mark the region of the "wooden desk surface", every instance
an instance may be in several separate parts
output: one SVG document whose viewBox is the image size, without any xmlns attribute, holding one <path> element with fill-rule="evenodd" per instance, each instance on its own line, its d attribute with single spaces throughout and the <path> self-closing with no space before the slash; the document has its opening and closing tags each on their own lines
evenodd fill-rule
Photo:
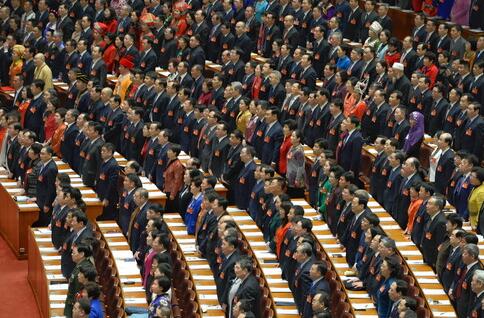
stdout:
<svg viewBox="0 0 484 318">
<path fill-rule="evenodd" d="M 277 317 L 299 317 L 298 313 L 291 290 L 289 289 L 287 281 L 282 279 L 282 272 L 278 264 L 275 254 L 269 253 L 263 237 L 262 233 L 255 223 L 246 211 L 238 209 L 234 207 L 230 207 L 226 210 L 235 220 L 240 232 L 252 251 L 264 276 L 265 284 L 269 289 L 270 293 L 270 298 L 272 299 Z M 278 305 L 279 302 L 290 303 L 294 304 L 290 306 L 286 305 Z"/>
<path fill-rule="evenodd" d="M 173 237 L 180 247 L 187 264 L 187 271 L 190 272 L 194 287 L 203 317 L 215 317 L 220 318 L 224 317 L 224 313 L 219 303 L 218 302 L 214 277 L 212 272 L 206 259 L 198 257 L 195 251 L 195 236 L 187 234 L 186 228 L 181 217 L 178 213 L 165 213 L 163 217 Z"/>
<path fill-rule="evenodd" d="M 106 243 L 106 247 L 109 251 L 114 261 L 114 265 L 121 283 L 121 294 L 124 301 L 124 308 L 133 306 L 136 307 L 147 308 L 148 306 L 146 299 L 145 291 L 142 284 L 141 274 L 127 241 L 116 222 L 110 221 L 98 221 L 97 226 L 98 230 L 101 234 L 103 239 Z"/>
</svg>

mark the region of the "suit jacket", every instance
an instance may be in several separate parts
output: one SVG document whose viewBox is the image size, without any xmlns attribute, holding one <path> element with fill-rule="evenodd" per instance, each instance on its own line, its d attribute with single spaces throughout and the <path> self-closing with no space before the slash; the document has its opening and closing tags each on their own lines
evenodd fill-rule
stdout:
<svg viewBox="0 0 484 318">
<path fill-rule="evenodd" d="M 93 63 L 90 70 L 90 75 L 92 80 L 97 80 L 100 86 L 103 87 L 105 86 L 107 71 L 106 65 L 103 59 L 102 58 Z"/>
<path fill-rule="evenodd" d="M 425 262 L 434 268 L 435 268 L 437 257 L 438 251 L 438 247 L 444 240 L 447 234 L 446 229 L 446 219 L 443 213 L 439 212 L 439 213 L 433 220 L 431 219 L 428 220 L 424 227 L 424 233 L 421 244 L 421 249 Z"/>
<path fill-rule="evenodd" d="M 347 140 L 343 140 L 337 156 L 340 165 L 347 171 L 353 171 L 356 177 L 359 175 L 361 153 L 363 142 L 360 130 L 354 130 L 350 136 L 345 138 Z"/>
<path fill-rule="evenodd" d="M 403 178 L 400 173 L 401 165 L 394 170 L 391 168 L 387 171 L 388 177 L 384 193 L 383 200 L 383 205 L 386 211 L 392 211 L 395 202 L 399 194 L 401 183 Z"/>
<path fill-rule="evenodd" d="M 312 305 L 312 301 L 315 295 L 320 292 L 324 291 L 330 294 L 330 288 L 329 284 L 324 277 L 323 277 L 316 281 L 312 281 L 310 286 L 308 292 L 303 300 L 304 300 L 303 318 L 312 318 L 313 316 Z"/>
<path fill-rule="evenodd" d="M 40 136 L 43 131 L 43 114 L 46 108 L 46 104 L 43 99 L 43 92 L 38 98 L 34 98 L 29 105 L 25 113 L 24 122 L 24 127 L 31 130 L 36 133 L 37 136 Z"/>
<path fill-rule="evenodd" d="M 183 165 L 180 160 L 177 159 L 172 161 L 168 162 L 166 168 L 164 172 L 164 180 L 173 180 L 170 182 L 164 183 L 163 191 L 171 196 L 176 197 L 178 193 L 181 189 L 183 184 L 183 177 L 185 169 Z"/>
<path fill-rule="evenodd" d="M 86 51 L 81 55 L 80 53 L 79 58 L 77 63 L 77 67 L 81 70 L 82 73 L 86 74 L 90 74 L 91 67 L 92 63 L 92 58 L 90 54 Z"/>
<path fill-rule="evenodd" d="M 71 254 L 72 250 L 72 246 L 74 246 L 80 243 L 85 239 L 93 236 L 92 232 L 91 225 L 88 224 L 82 232 L 77 235 L 77 233 L 73 231 L 71 233 L 64 243 L 62 247 L 61 262 L 61 269 L 63 276 L 69 279 L 76 265 L 73 261 Z"/>
<path fill-rule="evenodd" d="M 121 126 L 124 116 L 122 111 L 119 107 L 114 110 L 110 109 L 106 118 L 107 124 L 105 127 L 105 131 L 103 135 L 105 141 L 112 143 L 116 146 L 116 149 L 118 149 L 119 143 L 119 138 L 121 134 Z"/>
<path fill-rule="evenodd" d="M 234 183 L 234 189 L 235 203 L 237 208 L 246 210 L 248 209 L 252 191 L 254 187 L 256 181 L 254 177 L 254 173 L 256 166 L 254 161 L 252 161 L 248 164 L 243 166 L 237 177 Z"/>
<path fill-rule="evenodd" d="M 69 208 L 66 206 L 62 207 L 58 205 L 53 208 L 52 218 L 50 223 L 52 235 L 51 234 L 52 243 L 57 250 L 62 247 L 64 242 L 70 234 L 70 229 L 65 223 Z"/>
<path fill-rule="evenodd" d="M 469 269 L 468 268 L 464 275 L 463 273 L 464 269 L 468 266 L 464 265 L 456 271 L 456 276 L 454 282 L 451 287 L 453 289 L 453 293 L 454 299 L 458 298 L 459 301 L 456 302 L 456 313 L 458 317 L 467 317 L 472 307 L 470 307 L 473 303 L 473 297 L 474 293 L 472 292 L 471 285 L 472 279 L 476 270 L 482 269 L 482 265 L 478 262 Z M 460 297 L 456 297 L 456 291 L 460 287 L 461 291 Z M 461 284 L 459 280 L 461 272 L 464 276 Z"/>
<path fill-rule="evenodd" d="M 254 275 L 250 274 L 241 284 L 237 290 L 234 297 L 232 304 L 232 308 L 240 300 L 246 300 L 250 303 L 250 308 L 254 308 L 254 314 L 256 318 L 261 317 L 259 312 L 258 312 L 257 308 L 260 308 L 260 292 L 259 283 L 257 279 Z M 230 291 L 230 287 L 226 290 Z"/>
<path fill-rule="evenodd" d="M 205 53 L 201 46 L 197 46 L 196 48 L 192 48 L 190 51 L 189 57 L 188 60 L 189 66 L 192 67 L 195 65 L 199 65 L 203 67 L 205 66 Z"/>
<path fill-rule="evenodd" d="M 263 143 L 261 153 L 261 159 L 262 163 L 267 164 L 271 164 L 272 162 L 277 163 L 279 162 L 279 149 L 282 143 L 283 139 L 283 135 L 282 128 L 279 122 L 275 122 L 270 129 L 268 129 L 264 135 Z"/>
<path fill-rule="evenodd" d="M 85 159 L 81 168 L 81 174 L 83 183 L 88 186 L 93 187 L 95 186 L 95 182 L 98 176 L 100 166 L 102 161 L 100 151 L 101 153 L 101 148 L 104 143 L 104 141 L 100 138 L 94 141 L 95 142 L 90 141 L 85 154 Z"/>
<path fill-rule="evenodd" d="M 454 157 L 454 152 L 452 149 L 448 149 L 445 153 L 441 155 L 437 163 L 437 166 L 435 174 L 435 185 L 437 192 L 445 195 L 446 191 L 446 188 L 450 181 L 453 172 L 455 168 Z"/>
<path fill-rule="evenodd" d="M 393 207 L 391 211 L 393 211 L 392 215 L 403 230 L 406 228 L 408 223 L 408 210 L 410 203 L 410 187 L 413 185 L 422 181 L 420 175 L 416 172 L 410 179 L 406 178 L 402 179 L 401 185 Z"/>
<path fill-rule="evenodd" d="M 138 207 L 136 208 L 131 216 L 128 231 L 128 242 L 132 251 L 134 252 L 137 251 L 140 245 L 140 239 L 141 235 L 145 228 L 148 221 L 146 216 L 149 208 L 149 203 L 147 202 L 141 209 Z"/>
<path fill-rule="evenodd" d="M 215 277 L 215 281 L 217 286 L 217 294 L 220 304 L 227 304 L 227 299 L 230 285 L 228 283 L 236 278 L 234 270 L 234 266 L 236 262 L 240 258 L 240 254 L 238 250 L 236 250 L 227 258 L 223 256 L 224 261 L 220 264 L 218 272 L 218 276 Z"/>
<path fill-rule="evenodd" d="M 363 219 L 371 212 L 367 207 L 359 216 L 354 215 L 352 219 L 349 223 L 348 231 L 346 233 L 347 237 L 346 242 L 346 260 L 349 266 L 351 267 L 354 265 L 356 252 L 357 252 L 361 236 L 363 232 L 361 228 L 361 223 Z"/>
<path fill-rule="evenodd" d="M 448 292 L 456 276 L 457 270 L 461 261 L 462 252 L 460 247 L 457 247 L 455 251 L 451 252 L 445 264 L 442 272 L 439 278 L 440 278 L 443 287 L 446 292 Z M 448 247 L 451 249 L 452 251 L 452 247 Z"/>
<path fill-rule="evenodd" d="M 347 18 L 346 25 L 343 32 L 343 37 L 349 39 L 353 42 L 358 42 L 361 25 L 362 20 L 362 16 L 363 10 L 362 10 L 358 7 L 354 10 L 352 10 Z"/>
<path fill-rule="evenodd" d="M 385 189 L 386 182 L 388 177 L 388 172 L 385 167 L 387 160 L 387 154 L 384 152 L 380 152 L 376 157 L 373 163 L 372 172 L 370 178 L 370 183 L 371 195 L 383 206 L 383 196 Z"/>
<path fill-rule="evenodd" d="M 76 124 L 77 123 L 72 123 L 69 127 L 65 129 L 64 134 L 61 141 L 61 151 L 62 157 L 64 162 L 69 163 L 67 164 L 72 165 L 73 161 L 75 142 L 76 137 L 79 133 L 79 129 Z"/>
<path fill-rule="evenodd" d="M 196 236 L 196 244 L 202 256 L 205 257 L 207 250 L 207 245 L 210 233 L 213 233 L 217 228 L 217 219 L 215 215 L 212 211 L 208 211 L 204 216 L 201 223 Z"/>
<path fill-rule="evenodd" d="M 311 67 L 310 67 L 306 70 L 302 70 L 299 76 L 300 76 L 300 83 L 304 86 L 308 87 L 310 90 L 314 90 L 316 86 L 316 82 L 317 76 L 316 71 Z"/>
<path fill-rule="evenodd" d="M 38 177 L 37 186 L 36 184 L 37 196 L 36 194 L 37 201 L 36 201 L 41 211 L 40 213 L 46 213 L 52 208 L 52 204 L 55 199 L 56 195 L 55 182 L 57 175 L 58 171 L 57 166 L 53 160 L 50 160 L 44 167 L 40 169 Z"/>
<path fill-rule="evenodd" d="M 467 123 L 464 126 L 463 132 L 464 132 L 461 136 L 461 149 L 471 153 L 482 159 L 483 152 L 483 148 L 482 141 L 484 137 L 484 119 L 481 117 L 477 117 L 472 120 L 468 119 Z"/>
<path fill-rule="evenodd" d="M 456 183 L 452 200 L 457 213 L 464 218 L 468 219 L 469 215 L 468 206 L 468 199 L 471 192 L 472 192 L 473 186 L 470 182 L 469 176 L 462 175 Z"/>
<path fill-rule="evenodd" d="M 298 264 L 295 274 L 295 285 L 294 296 L 297 307 L 299 312 L 302 313 L 306 302 L 306 298 L 309 293 L 311 286 L 312 281 L 310 277 L 309 272 L 311 267 L 314 262 L 314 258 L 309 258 L 306 262 L 302 264 Z"/>
<path fill-rule="evenodd" d="M 332 150 L 334 154 L 336 151 L 337 146 L 340 140 L 341 128 L 340 126 L 344 118 L 344 117 L 343 113 L 341 113 L 335 118 L 331 118 L 330 122 L 328 126 L 325 134 L 327 142 L 328 142 L 328 149 Z"/>
<path fill-rule="evenodd" d="M 214 176 L 219 177 L 223 174 L 223 168 L 227 159 L 228 153 L 230 147 L 228 135 L 220 141 L 216 136 L 212 142 L 211 153 L 211 157 L 209 160 L 209 167 L 213 173 Z"/>
<path fill-rule="evenodd" d="M 402 149 L 405 143 L 405 140 L 408 133 L 410 129 L 410 126 L 407 120 L 404 120 L 400 123 L 395 122 L 393 127 L 392 134 L 394 138 L 398 140 L 398 144 L 397 149 Z"/>
<path fill-rule="evenodd" d="M 434 102 L 431 108 L 430 113 L 429 128 L 428 130 L 429 134 L 433 136 L 438 130 L 442 129 L 444 122 L 445 113 L 447 109 L 449 104 L 446 100 L 442 98 L 442 99 L 437 102 L 439 103 Z"/>
<path fill-rule="evenodd" d="M 107 161 L 103 161 L 100 166 L 99 173 L 96 183 L 96 192 L 100 200 L 108 200 L 110 205 L 117 204 L 118 200 L 117 181 L 118 183 L 119 172 L 120 168 L 117 162 L 113 157 Z"/>
</svg>

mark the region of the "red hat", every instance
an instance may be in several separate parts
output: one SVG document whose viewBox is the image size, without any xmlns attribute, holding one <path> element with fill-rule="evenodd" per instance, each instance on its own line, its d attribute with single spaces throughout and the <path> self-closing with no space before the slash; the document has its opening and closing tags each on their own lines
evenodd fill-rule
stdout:
<svg viewBox="0 0 484 318">
<path fill-rule="evenodd" d="M 126 55 L 120 59 L 120 65 L 128 69 L 130 69 L 134 67 L 133 57 L 130 55 Z"/>
<path fill-rule="evenodd" d="M 94 30 L 95 30 L 103 36 L 103 35 L 107 33 L 108 29 L 108 26 L 105 24 L 100 22 L 96 22 L 94 25 Z"/>
</svg>

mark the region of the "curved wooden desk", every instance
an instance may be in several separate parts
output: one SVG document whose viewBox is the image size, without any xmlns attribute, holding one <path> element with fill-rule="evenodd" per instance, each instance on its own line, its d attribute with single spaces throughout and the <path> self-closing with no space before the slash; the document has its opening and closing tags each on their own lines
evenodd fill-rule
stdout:
<svg viewBox="0 0 484 318">
<path fill-rule="evenodd" d="M 234 207 L 230 207 L 226 210 L 235 220 L 239 230 L 252 252 L 262 272 L 265 283 L 270 292 L 269 296 L 275 309 L 275 315 L 278 317 L 298 317 L 298 313 L 291 290 L 289 289 L 287 281 L 282 279 L 282 273 L 275 255 L 269 252 L 263 238 L 263 234 L 246 211 L 238 209 Z"/>
<path fill-rule="evenodd" d="M 217 299 L 216 286 L 213 274 L 206 259 L 198 257 L 195 251 L 195 236 L 187 234 L 186 227 L 181 217 L 178 213 L 165 213 L 163 217 L 173 237 L 176 241 L 181 250 L 186 261 L 187 270 L 190 274 L 194 285 L 193 288 L 196 293 L 201 312 L 201 317 L 215 317 L 220 318 L 224 317 L 224 313 Z"/>
</svg>

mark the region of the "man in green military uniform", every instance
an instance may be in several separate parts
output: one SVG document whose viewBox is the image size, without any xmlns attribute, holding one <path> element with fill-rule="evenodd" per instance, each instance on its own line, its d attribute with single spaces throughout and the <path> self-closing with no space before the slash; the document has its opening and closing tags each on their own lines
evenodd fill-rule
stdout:
<svg viewBox="0 0 484 318">
<path fill-rule="evenodd" d="M 72 259 L 76 265 L 69 279 L 68 292 L 64 311 L 64 315 L 69 318 L 73 317 L 72 316 L 72 312 L 74 305 L 76 301 L 76 294 L 80 292 L 82 288 L 82 286 L 78 279 L 78 275 L 80 271 L 81 266 L 94 266 L 89 259 L 92 255 L 92 247 L 86 244 L 81 243 L 72 247 Z"/>
</svg>

